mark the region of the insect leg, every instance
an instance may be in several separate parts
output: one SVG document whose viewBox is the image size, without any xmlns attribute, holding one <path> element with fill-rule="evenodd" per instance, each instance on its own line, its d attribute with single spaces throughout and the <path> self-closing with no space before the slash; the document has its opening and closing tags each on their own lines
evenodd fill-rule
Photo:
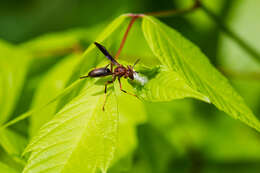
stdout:
<svg viewBox="0 0 260 173">
<path fill-rule="evenodd" d="M 112 73 L 113 71 L 113 63 L 110 63 L 110 69 Z"/>
<path fill-rule="evenodd" d="M 120 79 L 120 77 L 118 77 L 119 84 L 120 86 L 120 90 L 125 93 L 136 97 L 138 98 L 138 96 L 134 94 L 128 92 L 122 89 L 122 85 Z"/>
<path fill-rule="evenodd" d="M 111 80 L 113 81 L 107 81 L 105 84 L 105 95 L 107 92 L 107 85 L 113 83 L 115 81 Z"/>
<path fill-rule="evenodd" d="M 104 67 L 106 68 L 111 64 L 109 64 Z"/>
<path fill-rule="evenodd" d="M 107 85 L 108 85 L 114 82 L 115 81 L 115 77 L 114 75 L 111 81 L 107 81 L 105 84 L 105 89 L 104 94 L 105 92 L 105 97 L 104 102 L 102 108 L 103 112 L 105 109 L 105 105 L 107 98 Z"/>
</svg>

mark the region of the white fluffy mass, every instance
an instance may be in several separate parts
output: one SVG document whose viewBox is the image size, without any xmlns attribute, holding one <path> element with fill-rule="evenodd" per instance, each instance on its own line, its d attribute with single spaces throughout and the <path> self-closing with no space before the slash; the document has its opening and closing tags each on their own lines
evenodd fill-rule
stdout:
<svg viewBox="0 0 260 173">
<path fill-rule="evenodd" d="M 141 75 L 136 72 L 134 72 L 134 80 L 141 84 L 141 85 L 145 85 L 148 81 L 148 78 L 145 76 Z"/>
</svg>

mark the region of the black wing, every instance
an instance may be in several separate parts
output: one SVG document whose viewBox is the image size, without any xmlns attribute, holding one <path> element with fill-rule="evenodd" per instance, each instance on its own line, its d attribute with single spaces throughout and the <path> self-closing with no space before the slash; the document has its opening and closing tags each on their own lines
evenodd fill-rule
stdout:
<svg viewBox="0 0 260 173">
<path fill-rule="evenodd" d="M 94 42 L 94 43 L 105 56 L 115 65 L 119 66 L 120 65 L 109 53 L 105 48 L 105 47 L 100 44 L 96 42 Z"/>
</svg>

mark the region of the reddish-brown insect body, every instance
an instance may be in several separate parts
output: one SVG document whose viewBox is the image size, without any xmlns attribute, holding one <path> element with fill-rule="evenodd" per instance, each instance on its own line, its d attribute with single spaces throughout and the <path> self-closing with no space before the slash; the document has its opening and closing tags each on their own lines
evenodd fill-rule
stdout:
<svg viewBox="0 0 260 173">
<path fill-rule="evenodd" d="M 134 72 L 131 66 L 127 66 L 127 68 L 121 65 L 117 67 L 116 67 L 114 71 L 114 75 L 120 77 L 129 78 L 133 80 L 134 79 L 133 74 Z"/>
<path fill-rule="evenodd" d="M 134 94 L 128 93 L 127 91 L 123 90 L 121 84 L 120 79 L 121 77 L 128 78 L 134 80 L 134 73 L 135 73 L 132 66 L 128 65 L 129 66 L 125 67 L 117 62 L 109 53 L 103 46 L 96 42 L 95 43 L 95 44 L 99 49 L 111 62 L 110 67 L 111 65 L 111 69 L 108 68 L 109 64 L 105 67 L 95 69 L 89 72 L 87 76 L 83 76 L 80 78 L 93 77 L 91 78 L 100 77 L 111 75 L 112 75 L 112 80 L 105 83 L 105 95 L 107 91 L 107 85 L 113 83 L 116 79 L 117 78 L 119 82 L 120 86 L 120 90 L 126 93 L 138 97 Z M 118 66 L 113 70 L 113 65 L 114 65 Z M 104 111 L 104 106 L 105 104 L 104 102 L 103 109 Z M 139 61 L 137 60 L 135 64 Z"/>
</svg>

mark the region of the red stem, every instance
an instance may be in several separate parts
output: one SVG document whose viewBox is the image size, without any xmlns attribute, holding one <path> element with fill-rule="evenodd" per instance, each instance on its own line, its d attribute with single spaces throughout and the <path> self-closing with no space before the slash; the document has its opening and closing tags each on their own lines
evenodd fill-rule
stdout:
<svg viewBox="0 0 260 173">
<path fill-rule="evenodd" d="M 174 10 L 176 9 L 162 11 L 154 12 L 150 12 L 144 13 L 145 15 L 157 17 L 169 17 L 173 15 L 175 15 L 187 13 L 192 11 L 195 10 L 201 6 L 201 1 L 199 0 L 195 0 L 193 5 L 191 7 L 184 9 L 178 9 Z"/>
<path fill-rule="evenodd" d="M 115 56 L 115 59 L 119 59 L 118 58 L 124 46 L 128 35 L 130 30 L 132 27 L 137 18 L 142 17 L 145 15 L 155 16 L 160 17 L 170 16 L 176 14 L 180 14 L 192 11 L 200 7 L 200 0 L 195 0 L 194 5 L 189 8 L 181 10 L 170 10 L 157 12 L 153 12 L 141 14 L 133 14 L 131 13 L 127 15 L 132 18 L 127 28 L 122 40 L 119 48 Z"/>
<path fill-rule="evenodd" d="M 122 40 L 119 48 L 115 56 L 115 59 L 119 59 L 118 58 L 123 48 L 125 43 L 130 30 L 132 27 L 137 18 L 141 16 L 138 15 L 133 15 L 131 16 L 132 18 L 127 28 Z"/>
</svg>

